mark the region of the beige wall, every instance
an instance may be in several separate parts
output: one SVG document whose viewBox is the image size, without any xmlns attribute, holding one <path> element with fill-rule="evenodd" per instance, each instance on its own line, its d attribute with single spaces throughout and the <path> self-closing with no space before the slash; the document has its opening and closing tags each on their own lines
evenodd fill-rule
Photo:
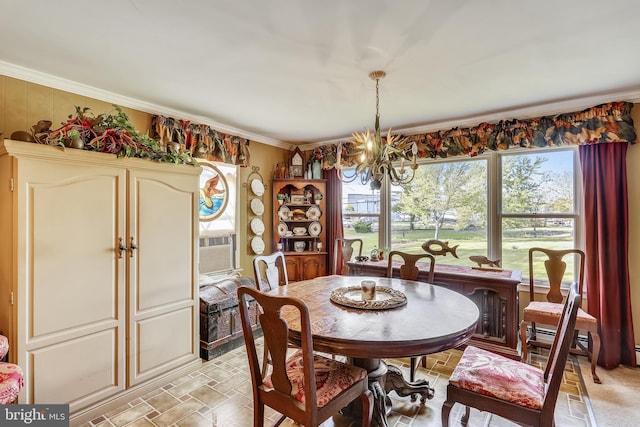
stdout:
<svg viewBox="0 0 640 427">
<path fill-rule="evenodd" d="M 240 215 L 239 240 L 240 266 L 243 270 L 242 275 L 246 277 L 253 277 L 253 268 L 252 263 L 254 255 L 250 247 L 249 234 L 249 221 L 254 217 L 250 213 L 249 200 L 251 196 L 251 192 L 245 185 L 253 167 L 259 167 L 259 171 L 266 185 L 266 189 L 263 199 L 265 210 L 263 217 L 265 232 L 263 236 L 265 243 L 265 253 L 272 253 L 273 224 L 272 181 L 276 164 L 288 160 L 289 151 L 264 144 L 252 142 L 250 144 L 250 168 L 240 168 L 240 199 L 239 203 Z"/>
<path fill-rule="evenodd" d="M 29 131 L 32 125 L 43 119 L 52 120 L 54 128 L 68 119 L 68 115 L 75 113 L 75 106 L 89 107 L 94 114 L 106 113 L 114 109 L 110 103 L 62 91 L 0 75 L 0 131 L 2 137 L 9 138 L 14 131 L 21 130 Z M 640 144 L 630 146 L 627 157 L 630 229 L 629 250 L 629 268 L 635 337 L 636 344 L 640 345 L 640 261 L 640 224 L 633 220 L 640 217 Z M 271 181 L 276 163 L 288 160 L 288 151 L 280 148 L 258 143 L 252 141 L 250 147 L 251 155 L 250 164 L 258 168 L 267 186 L 264 198 L 265 210 L 264 216 L 266 252 L 270 252 L 273 230 L 272 210 Z M 240 235 L 239 242 L 240 264 L 243 276 L 252 277 L 252 261 L 253 257 L 248 240 L 248 202 L 247 189 L 245 185 L 252 168 L 240 168 Z M 151 115 L 127 108 L 123 108 L 138 131 L 145 132 L 150 129 Z M 640 136 L 640 104 L 633 107 L 632 114 L 637 132 Z M 521 306 L 527 302 L 525 295 L 521 292 Z"/>
<path fill-rule="evenodd" d="M 40 120 L 52 120 L 52 130 L 57 128 L 68 119 L 69 115 L 75 114 L 75 106 L 91 108 L 90 113 L 96 115 L 109 112 L 113 110 L 112 104 L 90 98 L 0 75 L 0 132 L 4 138 L 9 138 L 14 131 L 25 131 L 30 132 L 31 126 L 35 124 Z M 149 114 L 127 108 L 123 108 L 136 130 L 143 133 L 150 130 L 151 118 Z"/>
</svg>

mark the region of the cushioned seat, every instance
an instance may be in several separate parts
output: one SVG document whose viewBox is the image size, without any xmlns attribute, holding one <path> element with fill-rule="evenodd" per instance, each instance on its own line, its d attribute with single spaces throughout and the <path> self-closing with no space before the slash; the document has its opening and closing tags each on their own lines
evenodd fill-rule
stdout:
<svg viewBox="0 0 640 427">
<path fill-rule="evenodd" d="M 15 401 L 21 389 L 24 385 L 24 377 L 21 368 L 16 364 L 0 362 L 0 404 L 9 404 Z"/>
<path fill-rule="evenodd" d="M 456 367 L 450 378 L 449 382 L 459 388 L 469 390 L 538 410 L 542 406 L 544 395 L 544 372 L 540 369 L 469 345 L 465 350 L 460 362 Z"/>
<path fill-rule="evenodd" d="M 15 401 L 20 391 L 24 385 L 24 376 L 20 366 L 11 363 L 0 362 L 0 404 L 9 404 Z M 7 337 L 0 335 L 0 359 L 4 358 L 8 352 L 9 348 L 9 343 Z"/>
<path fill-rule="evenodd" d="M 4 358 L 7 353 L 8 353 L 9 347 L 8 339 L 4 336 L 0 334 L 0 359 Z"/>
<path fill-rule="evenodd" d="M 314 357 L 314 368 L 316 375 L 316 385 L 317 407 L 323 407 L 344 390 L 350 387 L 367 376 L 367 372 L 363 369 L 349 365 L 315 354 Z M 298 350 L 286 361 L 286 372 L 292 386 L 291 396 L 300 402 L 305 403 L 304 387 L 303 354 L 302 350 Z M 268 387 L 273 388 L 270 375 L 264 379 L 264 385 Z"/>
</svg>

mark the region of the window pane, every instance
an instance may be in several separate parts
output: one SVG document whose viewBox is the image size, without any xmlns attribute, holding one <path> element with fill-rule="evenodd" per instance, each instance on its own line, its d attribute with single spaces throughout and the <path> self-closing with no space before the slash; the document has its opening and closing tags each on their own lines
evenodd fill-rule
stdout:
<svg viewBox="0 0 640 427">
<path fill-rule="evenodd" d="M 379 240 L 378 236 L 380 211 L 380 191 L 371 189 L 369 184 L 363 184 L 358 176 L 353 182 L 345 182 L 352 179 L 352 171 L 343 172 L 342 197 L 343 229 L 346 238 L 359 238 L 363 239 L 363 255 L 369 255 L 372 249 L 378 245 Z"/>
<path fill-rule="evenodd" d="M 507 213 L 574 213 L 574 178 L 573 163 L 574 151 L 561 150 L 531 154 L 504 155 L 502 163 L 502 212 Z"/>
<path fill-rule="evenodd" d="M 392 237 L 392 249 L 410 252 L 422 252 L 421 244 L 430 239 L 437 239 L 449 242 L 450 247 L 459 246 L 456 250 L 458 259 L 449 254 L 443 258 L 439 258 L 438 262 L 454 265 L 470 265 L 469 255 L 487 255 L 487 164 L 485 160 L 474 160 L 420 165 L 413 181 L 404 187 L 393 187 L 391 195 Z"/>
<path fill-rule="evenodd" d="M 574 220 L 565 218 L 504 218 L 503 223 L 503 233 L 502 248 L 503 260 L 502 264 L 505 269 L 518 270 L 522 272 L 524 282 L 528 282 L 529 271 L 528 258 L 528 252 L 530 247 L 540 247 L 548 249 L 567 249 L 575 247 L 574 240 Z M 563 281 L 573 281 L 573 260 L 567 263 L 567 269 Z M 535 278 L 547 278 L 543 262 L 538 265 L 534 274 Z"/>
</svg>

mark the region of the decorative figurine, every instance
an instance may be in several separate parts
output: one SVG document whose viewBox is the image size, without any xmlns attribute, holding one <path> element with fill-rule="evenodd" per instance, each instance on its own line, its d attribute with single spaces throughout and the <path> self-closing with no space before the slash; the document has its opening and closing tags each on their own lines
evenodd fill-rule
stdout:
<svg viewBox="0 0 640 427">
<path fill-rule="evenodd" d="M 496 267 L 500 268 L 501 266 L 500 267 L 501 260 L 497 260 L 493 261 L 488 259 L 486 256 L 481 256 L 476 255 L 468 257 L 470 260 L 478 264 L 479 267 L 482 267 L 483 265 L 487 265 L 490 267 Z"/>
<path fill-rule="evenodd" d="M 431 239 L 422 244 L 422 249 L 429 253 L 433 255 L 442 255 L 446 256 L 447 253 L 451 253 L 454 257 L 459 258 L 456 253 L 456 250 L 459 245 L 449 247 L 449 241 L 444 242 L 436 239 Z M 431 248 L 435 247 L 436 249 Z"/>
</svg>

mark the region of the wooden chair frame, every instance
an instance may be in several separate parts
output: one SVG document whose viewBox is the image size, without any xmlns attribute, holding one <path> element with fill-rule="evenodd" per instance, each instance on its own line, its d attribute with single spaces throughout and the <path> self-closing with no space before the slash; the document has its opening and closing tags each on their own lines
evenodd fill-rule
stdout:
<svg viewBox="0 0 640 427">
<path fill-rule="evenodd" d="M 279 286 L 288 284 L 288 279 L 284 254 L 281 250 L 268 255 L 260 255 L 255 257 L 253 261 L 254 274 L 256 282 L 256 288 L 263 291 L 273 289 Z"/>
<path fill-rule="evenodd" d="M 349 269 L 347 262 L 351 260 L 354 250 L 354 245 L 360 245 L 356 256 L 362 256 L 363 240 L 358 238 L 353 239 L 341 238 L 335 238 L 334 253 L 333 274 L 342 275 L 349 275 Z M 339 257 L 337 255 L 341 252 L 343 261 L 342 266 L 339 271 L 338 261 Z"/>
<path fill-rule="evenodd" d="M 418 276 L 420 271 L 416 265 L 417 262 L 423 259 L 429 259 L 430 262 L 428 274 L 428 282 L 433 284 L 434 278 L 435 262 L 435 257 L 429 253 L 411 254 L 400 251 L 391 251 L 388 255 L 388 260 L 386 277 L 392 278 L 393 272 L 393 261 L 394 257 L 401 257 L 404 263 L 400 268 L 400 278 L 406 280 L 418 280 Z M 423 356 L 411 357 L 410 362 L 410 381 L 415 382 L 415 373 L 421 362 L 423 367 L 427 368 L 426 359 L 426 355 L 421 355 Z"/>
<path fill-rule="evenodd" d="M 466 426 L 470 413 L 470 407 L 495 414 L 513 421 L 519 424 L 537 427 L 549 427 L 554 426 L 554 412 L 556 403 L 575 329 L 577 315 L 581 299 L 578 289 L 577 284 L 573 284 L 570 289 L 569 295 L 564 305 L 560 320 L 545 369 L 543 378 L 545 383 L 543 400 L 541 409 L 534 409 L 469 390 L 460 388 L 450 383 L 447 387 L 447 398 L 442 408 L 441 417 L 442 427 L 448 427 L 450 411 L 456 402 L 466 406 L 462 424 Z"/>
<path fill-rule="evenodd" d="M 359 397 L 362 402 L 362 426 L 370 426 L 373 410 L 373 397 L 368 388 L 368 379 L 367 375 L 336 396 L 322 407 L 318 407 L 316 392 L 316 376 L 314 364 L 313 341 L 308 307 L 303 301 L 297 298 L 282 296 L 272 296 L 252 288 L 241 286 L 238 290 L 240 312 L 252 383 L 254 410 L 254 427 L 260 427 L 264 425 L 265 404 L 283 415 L 275 425 L 279 425 L 287 417 L 302 425 L 310 427 L 317 426 Z M 303 356 L 304 386 L 305 403 L 301 402 L 291 395 L 292 385 L 286 371 L 288 330 L 288 324 L 281 316 L 281 309 L 286 306 L 291 306 L 299 312 L 301 327 L 301 348 Z M 265 345 L 268 343 L 273 363 L 271 378 L 272 387 L 267 387 L 264 383 L 259 364 L 253 332 L 250 321 L 248 306 L 249 297 L 254 299 L 261 308 L 260 321 L 264 336 Z"/>
<path fill-rule="evenodd" d="M 558 313 L 562 305 L 563 297 L 561 290 L 562 279 L 566 270 L 566 264 L 564 260 L 566 256 L 577 256 L 579 265 L 577 287 L 581 297 L 583 293 L 585 256 L 584 252 L 578 249 L 553 250 L 544 248 L 535 247 L 529 249 L 529 293 L 530 301 L 535 301 L 534 259 L 537 253 L 541 253 L 547 256 L 547 260 L 544 261 L 549 285 L 549 291 L 546 296 L 548 302 L 558 305 L 553 313 L 542 313 L 529 309 L 529 306 L 525 307 L 520 325 L 520 335 L 522 346 L 521 360 L 526 361 L 528 357 L 528 346 L 535 346 L 549 348 L 549 343 L 537 340 L 536 323 L 555 326 L 559 320 Z M 601 344 L 599 332 L 599 322 L 580 309 L 577 316 L 574 341 L 570 351 L 574 354 L 587 356 L 591 363 L 592 378 L 595 383 L 601 382 L 595 371 Z M 578 339 L 579 330 L 587 331 L 592 350 L 582 344 Z M 530 326 L 530 333 L 527 338 L 527 327 Z"/>
</svg>

